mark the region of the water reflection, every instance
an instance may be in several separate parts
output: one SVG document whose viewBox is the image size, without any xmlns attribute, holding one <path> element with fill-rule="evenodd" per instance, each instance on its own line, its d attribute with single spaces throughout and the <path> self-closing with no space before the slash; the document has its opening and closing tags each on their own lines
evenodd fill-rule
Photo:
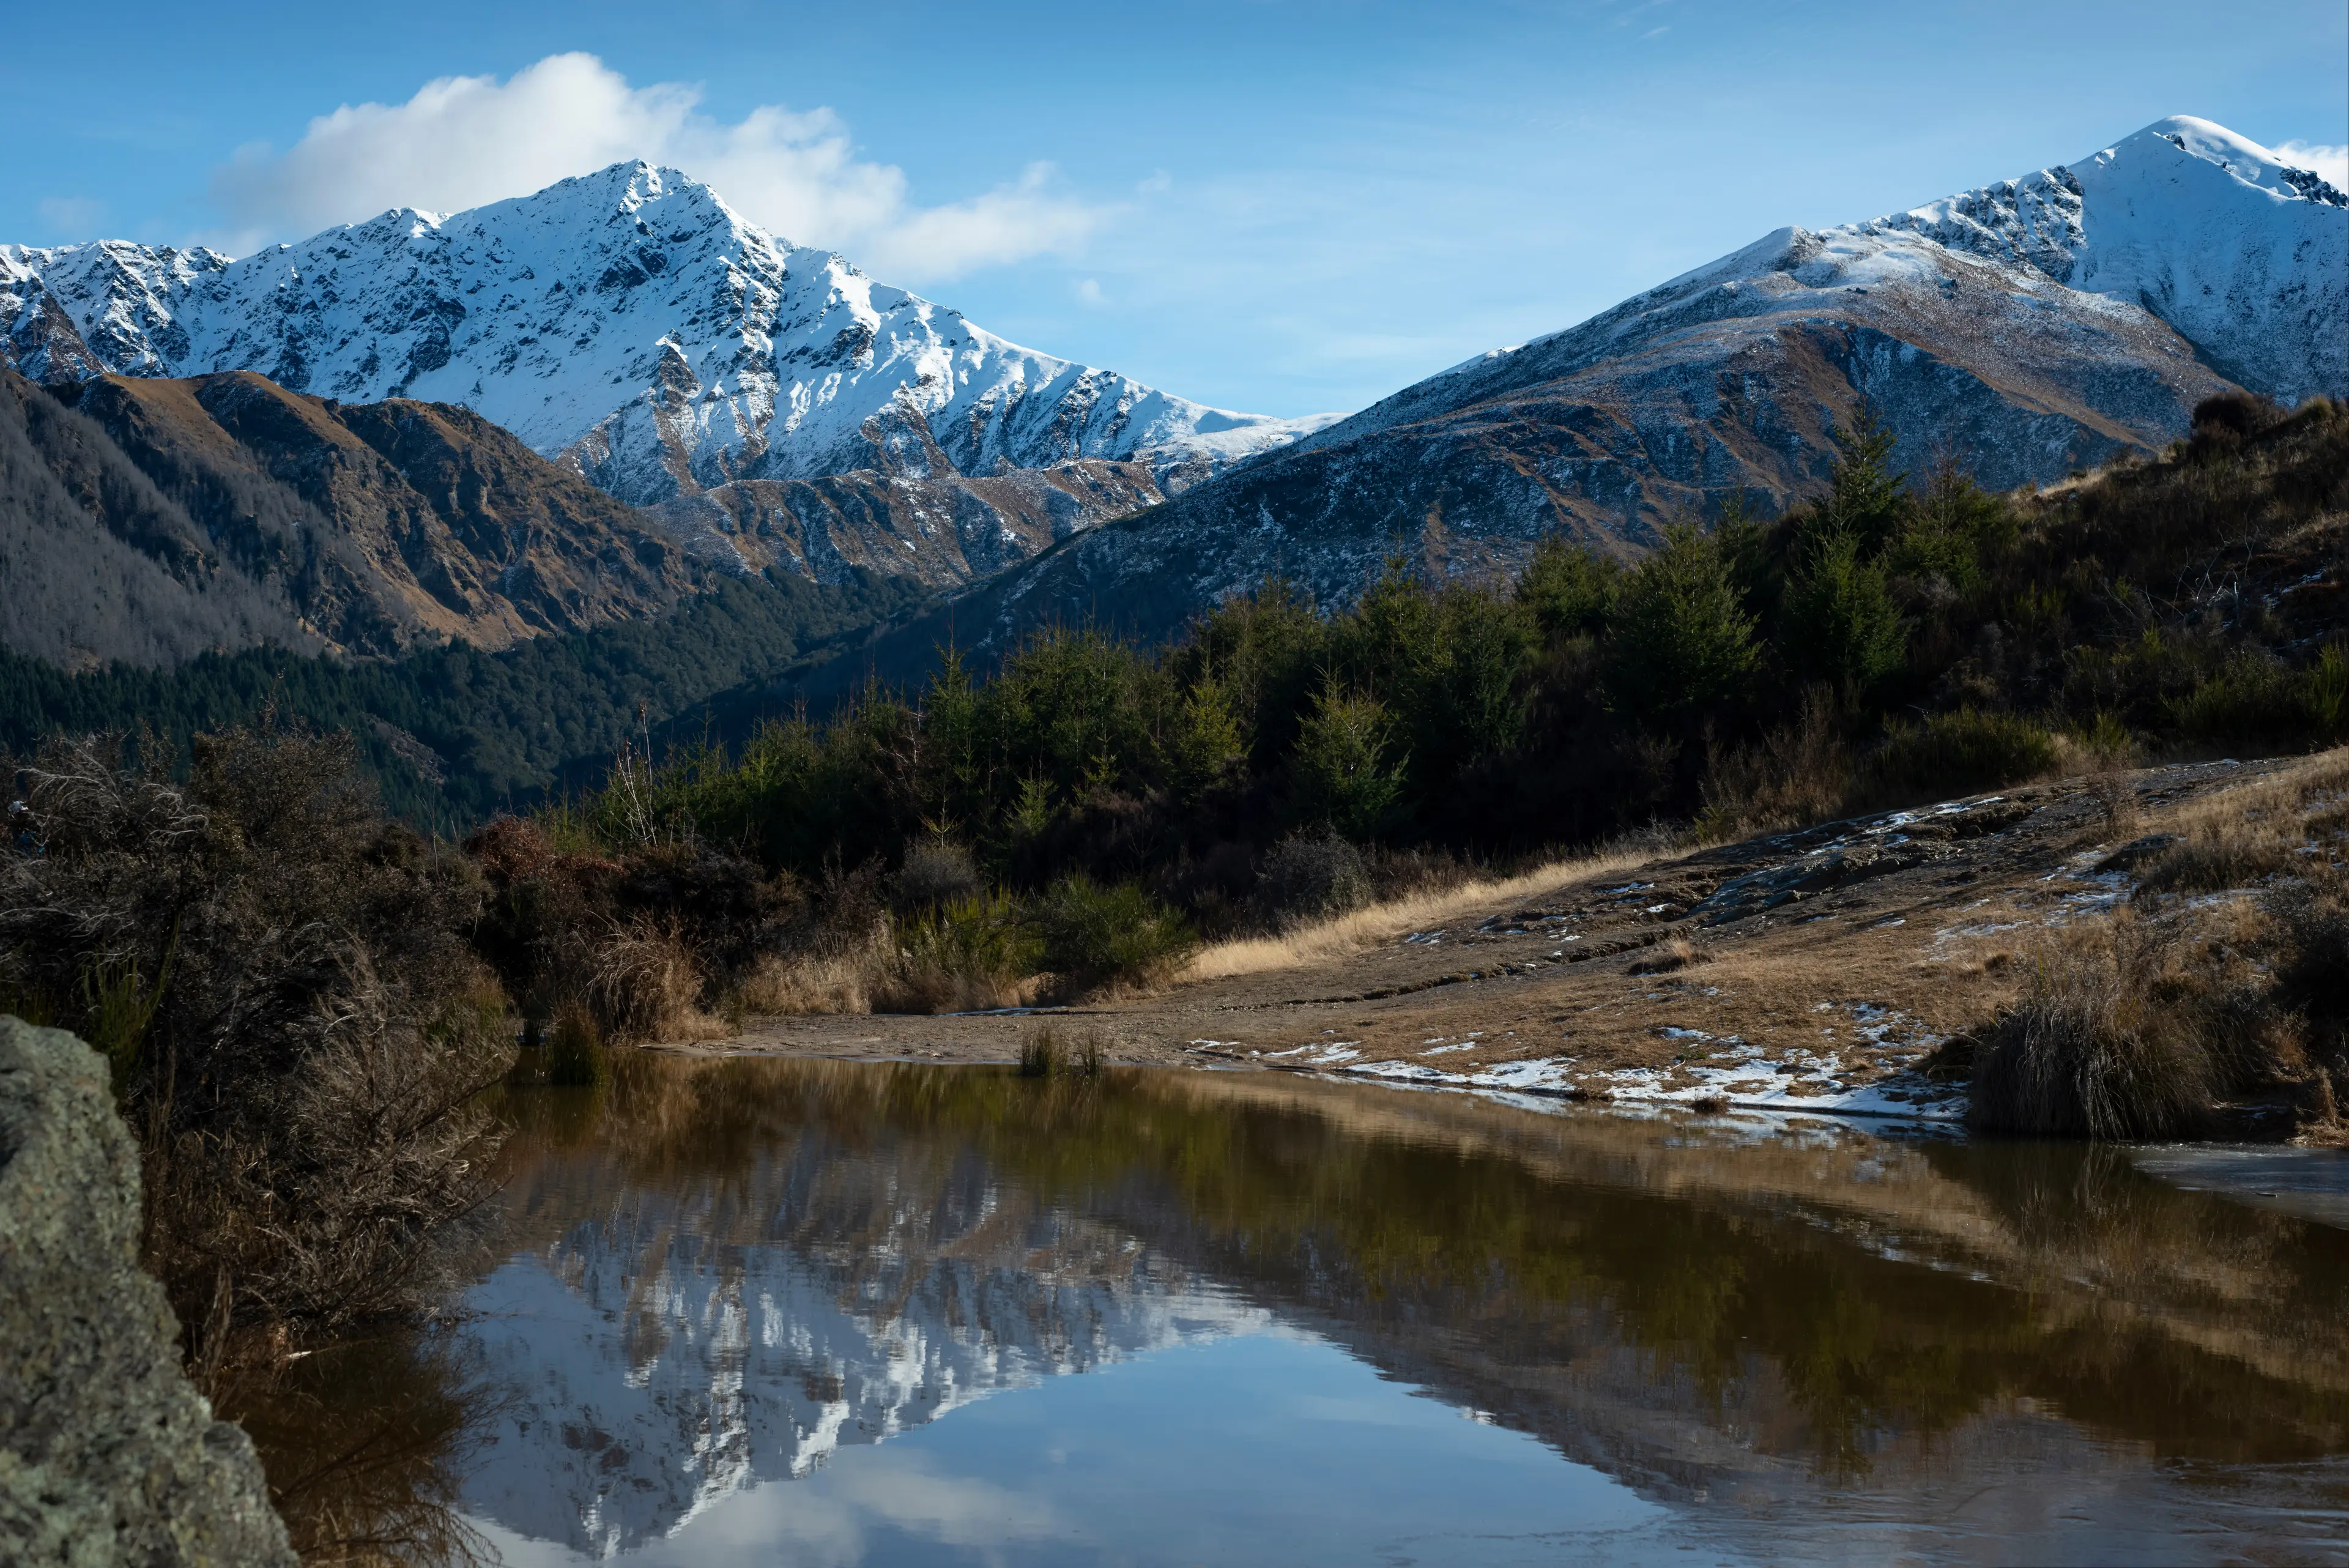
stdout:
<svg viewBox="0 0 2349 1568">
<path fill-rule="evenodd" d="M 476 1315 L 428 1355 L 337 1353 L 382 1383 L 307 1394 L 358 1430 L 388 1410 L 465 1410 L 370 1485 L 411 1500 L 417 1558 L 441 1549 L 414 1521 L 451 1501 L 512 1558 L 644 1552 L 647 1561 L 1074 1560 L 1353 1561 L 1371 1551 L 1457 1562 L 1674 1555 L 2012 1560 L 2335 1561 L 2349 1505 L 2349 1233 L 2159 1181 L 2111 1153 L 2054 1146 L 1888 1142 L 1835 1125 L 1753 1128 L 1529 1111 L 1468 1099 L 1256 1075 L 1143 1074 L 1047 1085 L 973 1068 L 645 1060 L 606 1092 L 541 1091 L 518 1098 L 498 1256 L 467 1300 Z M 255 1430 L 283 1474 L 288 1442 Z"/>
</svg>

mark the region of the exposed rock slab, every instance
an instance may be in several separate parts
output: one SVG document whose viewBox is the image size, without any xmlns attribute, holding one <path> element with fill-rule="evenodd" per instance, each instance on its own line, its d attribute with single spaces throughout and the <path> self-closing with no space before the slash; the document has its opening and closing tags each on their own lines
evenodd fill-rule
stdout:
<svg viewBox="0 0 2349 1568">
<path fill-rule="evenodd" d="M 112 1107 L 105 1063 L 72 1034 L 0 1016 L 0 1562 L 90 1568 L 119 1563 L 150 1568 L 291 1568 L 297 1561 L 273 1511 L 250 1439 L 234 1425 L 218 1421 L 180 1371 L 176 1324 L 160 1286 L 135 1266 L 140 1210 L 137 1148 Z"/>
</svg>

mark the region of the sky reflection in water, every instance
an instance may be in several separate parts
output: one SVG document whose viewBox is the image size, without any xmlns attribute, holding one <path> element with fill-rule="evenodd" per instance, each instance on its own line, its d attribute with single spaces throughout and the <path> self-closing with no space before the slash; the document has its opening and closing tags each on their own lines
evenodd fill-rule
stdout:
<svg viewBox="0 0 2349 1568">
<path fill-rule="evenodd" d="M 1468 1099 L 1254 1075 L 1122 1073 L 1101 1084 L 1027 1082 L 990 1070 L 849 1064 L 637 1062 L 607 1096 L 543 1090 L 521 1098 L 495 1257 L 433 1365 L 461 1369 L 473 1417 L 440 1461 L 458 1509 L 508 1563 L 1542 1563 L 1662 1561 L 2349 1562 L 2349 1232 L 2154 1179 L 2120 1155 L 2061 1147 L 1886 1141 L 1835 1125 L 1743 1127 L 1530 1112 Z"/>
</svg>

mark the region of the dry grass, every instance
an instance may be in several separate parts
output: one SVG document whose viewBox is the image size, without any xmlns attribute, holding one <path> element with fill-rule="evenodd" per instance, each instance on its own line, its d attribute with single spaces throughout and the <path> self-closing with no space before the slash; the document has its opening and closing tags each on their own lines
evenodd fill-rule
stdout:
<svg viewBox="0 0 2349 1568">
<path fill-rule="evenodd" d="M 2177 840 L 2144 862 L 2137 892 L 2141 909 L 2047 937 L 2027 968 L 2023 995 L 1984 1031 L 1971 1106 L 1974 1124 L 1988 1130 L 2111 1138 L 2166 1137 L 2189 1135 L 2210 1125 L 2216 1104 L 2229 1096 L 2292 1087 L 2319 1127 L 2334 1124 L 2338 1021 L 2349 1009 L 2349 988 L 2339 977 L 2349 958 L 2349 909 L 2340 869 L 2342 792 L 2349 786 L 2349 751 L 2332 751 L 2181 807 L 2167 821 Z M 2265 882 L 2261 897 L 2180 899 L 2163 896 L 2239 893 Z"/>
<path fill-rule="evenodd" d="M 1687 936 L 1675 936 L 1647 957 L 1630 965 L 1625 972 L 1634 976 L 1668 974 L 1711 961 L 1713 955 L 1700 949 Z"/>
<path fill-rule="evenodd" d="M 1035 999 L 1041 977 L 958 971 L 934 959 L 922 958 L 903 961 L 885 971 L 871 988 L 869 1011 L 890 1013 L 949 1014 L 1026 1006 Z"/>
<path fill-rule="evenodd" d="M 1022 1033 L 1018 1062 L 1020 1076 L 1050 1078 L 1063 1076 L 1097 1077 L 1106 1069 L 1109 1045 L 1098 1029 L 1085 1029 L 1069 1034 L 1048 1022 Z"/>
<path fill-rule="evenodd" d="M 2180 973 L 2179 932 L 2147 925 L 2124 913 L 2113 920 L 2054 934 L 2032 956 L 2022 996 L 1982 1033 L 1968 1119 L 1980 1131 L 2107 1139 L 2175 1137 L 2201 1130 L 2219 1085 L 2218 1064 L 2199 1029 L 2205 1009 L 2180 1004 L 2200 999 Z"/>
<path fill-rule="evenodd" d="M 2139 894 L 2211 892 L 2246 887 L 2260 879 L 2307 865 L 2306 846 L 2331 826 L 2337 833 L 2338 795 L 2349 790 L 2349 747 L 2321 753 L 2248 784 L 2209 795 L 2174 813 L 2165 826 L 2179 839 L 2147 863 L 2139 877 Z"/>
<path fill-rule="evenodd" d="M 1208 946 L 1195 956 L 1179 977 L 1182 981 L 1204 981 L 1262 973 L 1340 959 L 1414 931 L 1442 927 L 1485 906 L 1525 899 L 1582 879 L 1630 868 L 1655 857 L 1657 846 L 1643 843 L 1630 847 L 1604 850 L 1586 857 L 1555 860 L 1512 877 L 1462 882 L 1451 887 L 1407 894 L 1275 935 L 1238 939 Z"/>
<path fill-rule="evenodd" d="M 764 955 L 735 992 L 742 1011 L 761 1015 L 864 1014 L 873 1011 L 872 993 L 879 955 L 866 951 Z"/>
<path fill-rule="evenodd" d="M 585 989 L 588 1005 L 606 1037 L 621 1044 L 716 1038 L 730 1033 L 725 1024 L 698 1007 L 705 981 L 690 949 L 677 928 L 641 919 L 613 930 L 595 950 Z"/>
</svg>

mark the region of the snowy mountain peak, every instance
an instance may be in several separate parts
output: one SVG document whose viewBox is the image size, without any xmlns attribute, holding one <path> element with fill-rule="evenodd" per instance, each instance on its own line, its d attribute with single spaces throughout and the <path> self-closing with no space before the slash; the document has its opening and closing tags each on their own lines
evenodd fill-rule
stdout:
<svg viewBox="0 0 2349 1568">
<path fill-rule="evenodd" d="M 2039 332 L 2030 323 L 2068 317 L 2096 332 L 2166 327 L 2229 380 L 2290 403 L 2312 395 L 2349 396 L 2349 195 L 2255 143 L 2208 120 L 2180 116 L 2161 120 L 2073 165 L 2056 165 L 1882 217 L 1816 232 L 1786 226 L 1558 333 L 1470 358 L 1304 440 L 1304 449 L 1323 449 L 1467 402 L 1598 365 L 1671 336 L 1725 320 L 1795 313 L 1881 316 L 1896 302 L 1993 334 L 2016 357 Z M 2053 354 L 2102 354 L 2075 343 Z"/>
<path fill-rule="evenodd" d="M 2241 183 L 2261 189 L 2279 200 L 2304 200 L 2349 208 L 2349 196 L 2313 171 L 2286 164 L 2276 153 L 2213 122 L 2190 116 L 2174 116 L 2157 122 L 2096 156 L 2097 161 L 2116 160 L 2148 140 L 2166 141 L 2180 152 L 2215 165 Z"/>
<path fill-rule="evenodd" d="M 1213 409 L 1013 344 L 912 293 L 874 281 L 841 256 L 771 236 L 682 171 L 635 161 L 564 180 L 534 193 L 448 215 L 400 208 L 241 259 L 110 242 L 45 250 L 0 246 L 0 350 L 33 374 L 173 376 L 249 369 L 294 389 L 359 402 L 402 396 L 463 405 L 498 422 L 624 499 L 646 503 L 743 477 L 802 478 L 858 469 L 984 473 L 1089 458 L 1141 459 L 1176 483 L 1295 440 L 1330 419 L 1283 420 Z"/>
<path fill-rule="evenodd" d="M 1886 235 L 1903 231 L 2053 280 L 2085 294 L 2140 306 L 2180 333 L 2231 380 L 2290 402 L 2314 394 L 2349 392 L 2349 198 L 2313 171 L 2292 168 L 2271 151 L 2209 120 L 2178 115 L 2156 122 L 2090 157 L 1856 226 L 1853 232 Z"/>
</svg>

